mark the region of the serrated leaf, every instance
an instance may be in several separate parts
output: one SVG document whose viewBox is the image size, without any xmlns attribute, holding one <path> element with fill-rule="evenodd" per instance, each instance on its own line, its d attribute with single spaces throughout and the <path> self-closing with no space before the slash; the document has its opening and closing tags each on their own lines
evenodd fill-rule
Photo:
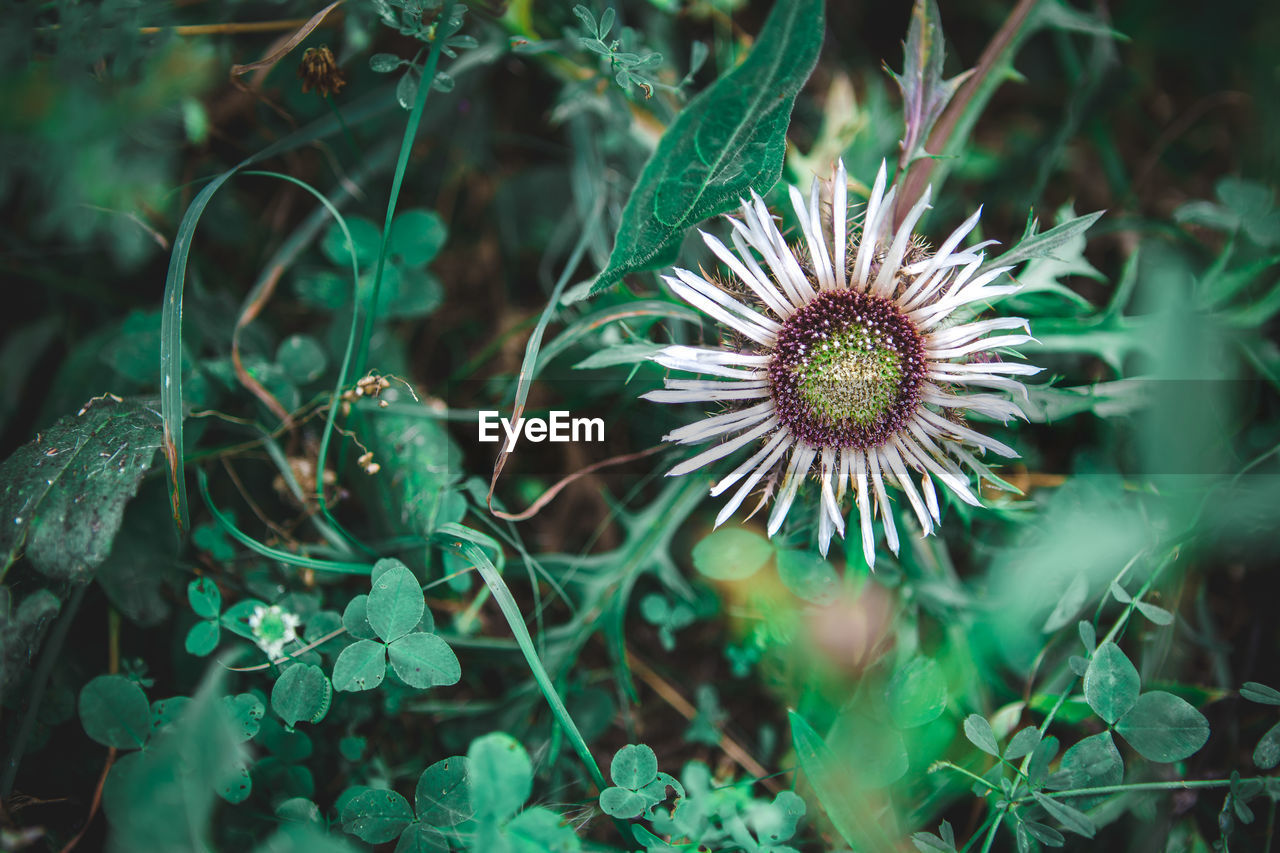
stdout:
<svg viewBox="0 0 1280 853">
<path fill-rule="evenodd" d="M 413 108 L 419 84 L 418 72 L 411 67 L 405 72 L 397 83 L 396 96 L 397 101 L 403 109 L 409 110 Z"/>
<path fill-rule="evenodd" d="M 300 722 L 318 723 L 325 717 L 332 700 L 332 686 L 320 667 L 308 664 L 294 664 L 284 671 L 273 687 L 271 695 L 271 705 L 273 710 L 284 722 L 287 727 L 292 728 Z"/>
<path fill-rule="evenodd" d="M 400 57 L 389 53 L 377 53 L 370 56 L 369 63 L 371 70 L 377 73 L 388 73 L 394 71 L 399 68 L 403 61 Z"/>
<path fill-rule="evenodd" d="M 361 691 L 376 688 L 381 684 L 385 676 L 386 658 L 386 648 L 382 643 L 371 640 L 358 640 L 340 653 L 334 665 L 332 684 L 334 691 Z"/>
<path fill-rule="evenodd" d="M 926 153 L 921 149 L 933 126 L 959 87 L 973 72 L 967 71 L 947 80 L 942 79 L 945 45 L 938 8 L 935 0 L 915 0 L 906 42 L 904 46 L 904 69 L 902 75 L 888 71 L 900 89 L 903 99 L 905 134 L 900 143 L 903 165 Z"/>
<path fill-rule="evenodd" d="M 80 719 L 86 733 L 94 740 L 106 746 L 122 749 L 141 748 L 146 742 L 151 732 L 151 710 L 144 693 L 137 684 L 120 675 L 103 675 L 93 679 L 81 690 L 78 705 Z"/>
<path fill-rule="evenodd" d="M 668 128 L 638 179 L 624 210 L 616 242 L 608 262 L 592 288 L 593 295 L 613 285 L 629 272 L 660 267 L 673 262 L 687 230 L 698 222 L 731 209 L 753 188 L 763 194 L 781 177 L 789 119 L 794 100 L 817 61 L 824 32 L 824 3 L 820 0 L 778 0 L 771 11 L 748 57 L 688 103 Z"/>
<path fill-rule="evenodd" d="M 37 571 L 57 581 L 84 582 L 108 556 L 121 523 L 126 505 L 135 494 L 162 443 L 161 418 L 147 405 L 107 398 L 90 402 L 75 416 L 64 417 L 17 450 L 0 467 L 0 577 L 23 553 Z"/>
<path fill-rule="evenodd" d="M 1071 219 L 1044 232 L 1028 234 L 1006 253 L 983 264 L 978 273 L 1000 267 L 1012 266 L 1025 261 L 1037 258 L 1054 258 L 1056 252 L 1084 233 L 1102 216 L 1105 211 L 1100 211 Z"/>
<path fill-rule="evenodd" d="M 1135 704 L 1117 723 L 1115 728 L 1136 751 L 1148 760 L 1167 763 L 1182 760 L 1197 752 L 1208 739 L 1210 728 L 1208 721 L 1197 709 L 1179 697 L 1163 691 L 1152 691 L 1141 695 Z"/>
<path fill-rule="evenodd" d="M 1092 709 L 1108 724 L 1113 724 L 1132 707 L 1138 699 L 1140 685 L 1139 674 L 1127 657 L 1114 643 L 1108 642 L 1098 648 L 1091 660 L 1084 676 L 1083 690 L 1086 700 Z"/>
<path fill-rule="evenodd" d="M 966 738 L 983 752 L 999 758 L 1000 752 L 994 732 L 988 720 L 983 716 L 976 714 L 971 714 L 965 720 L 963 726 Z"/>
<path fill-rule="evenodd" d="M 1059 821 L 1065 829 L 1091 839 L 1096 833 L 1096 828 L 1092 819 L 1081 811 L 1060 801 L 1038 792 L 1033 792 L 1034 799 L 1055 819 Z"/>
<path fill-rule="evenodd" d="M 376 639 L 377 635 L 367 617 L 368 594 L 360 594 L 350 600 L 342 615 L 342 622 L 343 626 L 351 636 L 357 639 L 370 640 Z"/>
<path fill-rule="evenodd" d="M 366 616 L 375 633 L 386 643 L 390 643 L 406 635 L 416 627 L 424 612 L 425 600 L 420 584 L 412 572 L 399 561 L 381 559 L 378 563 L 385 567 L 384 571 L 373 580 L 366 606 Z"/>
<path fill-rule="evenodd" d="M 459 661 L 451 647 L 438 635 L 422 632 L 415 632 L 404 636 L 388 645 L 388 652 L 391 664 L 397 675 L 408 685 L 421 689 L 455 684 L 460 680 L 461 672 Z"/>
</svg>

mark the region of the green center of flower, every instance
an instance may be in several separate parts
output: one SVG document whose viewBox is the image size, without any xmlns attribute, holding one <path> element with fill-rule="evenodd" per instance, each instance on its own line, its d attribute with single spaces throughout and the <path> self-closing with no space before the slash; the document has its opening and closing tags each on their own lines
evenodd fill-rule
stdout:
<svg viewBox="0 0 1280 853">
<path fill-rule="evenodd" d="M 903 372 L 901 355 L 874 333 L 855 325 L 829 337 L 796 372 L 799 395 L 814 414 L 834 422 L 848 422 L 863 428 L 871 426 L 891 408 L 897 398 Z"/>
<path fill-rule="evenodd" d="M 871 448 L 882 445 L 910 422 L 919 403 L 926 362 L 921 334 L 891 300 L 847 290 L 821 292 L 786 321 L 776 337 L 769 369 L 770 392 L 778 417 L 795 437 L 813 447 Z"/>
<path fill-rule="evenodd" d="M 282 611 L 277 608 L 273 607 L 265 610 L 254 630 L 257 637 L 268 643 L 286 640 L 286 625 L 284 621 Z"/>
</svg>

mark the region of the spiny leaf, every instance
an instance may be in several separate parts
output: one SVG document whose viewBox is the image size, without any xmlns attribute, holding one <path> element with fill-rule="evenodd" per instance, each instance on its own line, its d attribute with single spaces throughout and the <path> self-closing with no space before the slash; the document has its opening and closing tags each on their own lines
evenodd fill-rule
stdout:
<svg viewBox="0 0 1280 853">
<path fill-rule="evenodd" d="M 926 154 L 922 147 L 933 126 L 961 84 L 973 73 L 971 69 L 946 81 L 942 77 L 945 47 L 938 7 L 934 0 L 915 0 L 904 50 L 904 69 L 901 75 L 888 71 L 899 87 L 904 101 L 905 136 L 900 143 L 901 150 L 900 165 L 906 166 L 913 160 Z"/>
</svg>

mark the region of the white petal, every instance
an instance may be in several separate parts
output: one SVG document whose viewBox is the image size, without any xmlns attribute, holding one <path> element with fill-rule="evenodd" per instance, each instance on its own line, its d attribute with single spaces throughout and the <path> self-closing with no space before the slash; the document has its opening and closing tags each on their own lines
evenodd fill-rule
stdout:
<svg viewBox="0 0 1280 853">
<path fill-rule="evenodd" d="M 945 261 L 963 240 L 977 225 L 980 220 L 983 206 L 979 206 L 977 210 L 972 214 L 943 241 L 931 259 L 920 262 L 927 265 L 925 270 L 932 270 Z"/>
<path fill-rule="evenodd" d="M 900 543 L 891 505 L 884 486 L 880 465 L 877 458 L 872 458 L 870 466 L 870 472 L 881 519 L 885 528 L 887 543 L 892 553 L 898 556 L 900 549 Z"/>
<path fill-rule="evenodd" d="M 965 343 L 991 331 L 1021 328 L 1030 333 L 1028 320 L 1016 317 L 999 317 L 986 320 L 961 324 L 936 331 L 924 336 L 926 347 L 935 349 Z"/>
<path fill-rule="evenodd" d="M 822 504 L 826 511 L 824 515 L 828 516 L 838 529 L 843 538 L 844 532 L 844 519 L 833 489 L 833 479 L 836 474 L 837 451 L 833 448 L 824 448 L 822 452 L 821 465 L 821 492 Z"/>
<path fill-rule="evenodd" d="M 758 222 L 758 218 L 749 202 L 744 202 L 743 213 L 745 222 L 730 220 L 736 234 L 759 253 L 788 302 L 796 309 L 808 303 L 794 287 L 790 277 L 783 272 L 783 262 L 778 256 L 776 249 Z M 769 229 L 777 231 L 771 220 L 768 224 Z M 735 239 L 735 247 L 739 244 L 740 240 Z"/>
<path fill-rule="evenodd" d="M 775 503 L 768 522 L 767 531 L 768 536 L 772 537 L 781 526 L 801 484 L 808 474 L 813 459 L 817 451 L 802 442 L 796 442 L 780 493 Z"/>
<path fill-rule="evenodd" d="M 723 308 L 700 291 L 690 287 L 675 277 L 661 276 L 676 295 L 717 321 L 766 346 L 772 345 L 775 337 L 774 333 L 762 326 Z"/>
<path fill-rule="evenodd" d="M 927 359 L 939 361 L 1003 347 L 1013 347 L 1035 340 L 1029 335 L 1007 335 L 987 338 L 961 346 L 932 349 L 926 348 L 925 354 Z"/>
<path fill-rule="evenodd" d="M 833 206 L 832 217 L 834 273 L 838 289 L 849 288 L 846 254 L 847 250 L 847 219 L 848 215 L 847 204 L 848 182 L 846 169 L 841 158 L 837 163 L 836 172 L 833 185 Z M 880 173 L 875 185 L 882 191 L 886 165 L 882 162 Z M 877 194 L 873 189 L 872 198 L 876 198 Z"/>
<path fill-rule="evenodd" d="M 706 418 L 675 429 L 663 437 L 664 441 L 688 444 L 699 443 L 721 433 L 743 428 L 758 422 L 773 412 L 773 404 L 771 399 L 745 409 L 735 410 Z"/>
<path fill-rule="evenodd" d="M 775 334 L 782 328 L 780 323 L 744 305 L 712 283 L 689 271 L 677 268 L 674 271 L 682 282 L 693 290 L 742 320 Z"/>
<path fill-rule="evenodd" d="M 729 441 L 724 442 L 683 461 L 675 466 L 668 472 L 666 476 L 679 476 L 693 471 L 705 465 L 727 456 L 762 436 L 777 426 L 778 420 L 775 416 L 745 433 Z"/>
<path fill-rule="evenodd" d="M 750 387 L 733 389 L 662 389 L 651 391 L 641 395 L 642 399 L 663 403 L 705 402 L 729 400 L 740 400 L 757 399 L 769 396 L 769 389 L 765 387 L 759 388 Z"/>
<path fill-rule="evenodd" d="M 780 445 L 784 445 L 789 443 L 790 434 L 785 430 L 779 430 L 762 448 L 738 466 L 735 470 L 715 484 L 710 490 L 710 495 L 714 497 L 720 495 L 740 479 L 749 473 Z"/>
<path fill-rule="evenodd" d="M 973 506 L 980 506 L 980 503 L 970 490 L 969 485 L 939 463 L 926 449 L 919 446 L 907 436 L 895 436 L 894 441 L 903 454 L 934 474 L 960 498 Z M 922 432 L 914 436 L 919 441 L 928 441 Z"/>
<path fill-rule="evenodd" d="M 815 175 L 811 185 L 809 197 L 809 216 L 810 226 L 817 241 L 817 250 L 818 256 L 814 262 L 827 272 L 826 279 L 830 288 L 836 288 L 836 272 L 827 249 L 824 230 L 820 214 L 820 183 Z"/>
<path fill-rule="evenodd" d="M 726 216 L 731 225 L 731 238 L 735 249 L 743 262 L 756 279 L 769 285 L 770 291 L 779 303 L 774 309 L 783 319 L 790 317 L 795 311 L 796 307 L 765 271 L 761 267 L 752 251 L 753 240 L 742 222 Z M 773 301 L 767 299 L 765 303 L 774 306 Z"/>
<path fill-rule="evenodd" d="M 780 280 L 789 280 L 793 288 L 804 304 L 812 301 L 816 294 L 810 282 L 801 269 L 785 239 L 777 227 L 762 197 L 752 189 L 752 202 L 756 209 L 757 216 L 767 237 L 770 241 L 781 264 L 781 268 L 775 268 L 775 273 Z"/>
<path fill-rule="evenodd" d="M 978 412 L 1003 421 L 1024 416 L 1022 411 L 1010 401 L 992 394 L 973 394 L 957 395 L 944 391 L 926 382 L 923 386 L 921 398 L 924 402 L 943 407 Z"/>
<path fill-rule="evenodd" d="M 853 266 L 853 275 L 848 287 L 860 291 L 865 290 L 868 269 L 876 251 L 875 227 L 883 204 L 885 187 L 887 179 L 887 163 L 883 160 L 873 185 L 864 213 L 858 247 Z"/>
<path fill-rule="evenodd" d="M 916 413 L 916 420 L 926 433 L 935 436 L 950 438 L 957 441 L 962 441 L 985 450 L 991 450 L 1007 458 L 1016 458 L 1020 455 L 1011 448 L 999 441 L 967 427 L 948 420 L 925 407 L 920 407 Z"/>
<path fill-rule="evenodd" d="M 867 457 L 861 449 L 853 451 L 853 474 L 855 482 L 855 501 L 859 510 L 860 528 L 864 557 L 869 567 L 874 568 L 875 555 L 874 538 L 874 532 L 871 515 L 871 498 L 867 488 Z"/>
<path fill-rule="evenodd" d="M 797 187 L 789 185 L 789 196 L 801 227 L 819 285 L 821 290 L 829 290 L 834 287 L 834 283 L 829 266 L 824 264 L 819 254 L 822 244 L 822 233 L 819 229 L 816 235 L 813 230 L 813 224 L 809 217 L 808 207 L 801 193 Z"/>
<path fill-rule="evenodd" d="M 870 290 L 873 295 L 887 296 L 892 293 L 897 275 L 915 226 L 929 205 L 931 197 L 931 187 L 926 187 L 925 191 L 904 219 L 882 264 L 875 281 Z"/>
<path fill-rule="evenodd" d="M 932 519 L 913 483 L 897 450 L 888 444 L 878 449 L 877 453 L 888 465 L 899 488 L 903 491 L 916 514 L 921 526 L 924 535 L 928 535 L 933 531 Z"/>
<path fill-rule="evenodd" d="M 930 369 L 944 372 L 948 374 L 998 374 L 1021 375 L 1034 375 L 1042 372 L 1044 368 L 1029 364 L 1012 362 L 987 362 L 955 363 L 945 362 L 930 365 Z"/>
<path fill-rule="evenodd" d="M 768 453 L 729 501 L 723 506 L 716 519 L 714 526 L 718 527 L 731 517 L 760 479 L 775 466 L 787 448 L 793 443 L 788 432 L 779 431 L 765 449 Z M 758 459 L 755 455 L 748 462 Z M 712 495 L 717 493 L 714 489 Z"/>
<path fill-rule="evenodd" d="M 709 233 L 699 231 L 705 243 L 720 260 L 772 310 L 785 320 L 793 312 L 777 289 L 747 254 L 754 269 L 750 269 L 717 238 Z M 739 249 L 746 255 L 746 249 Z"/>
<path fill-rule="evenodd" d="M 670 369 L 736 379 L 756 379 L 767 376 L 767 370 L 759 369 L 767 366 L 768 357 L 750 357 L 753 361 L 759 359 L 759 367 L 731 367 L 727 364 L 736 354 L 727 351 L 711 350 L 703 350 L 682 346 L 670 346 L 652 355 L 650 359 Z"/>
</svg>

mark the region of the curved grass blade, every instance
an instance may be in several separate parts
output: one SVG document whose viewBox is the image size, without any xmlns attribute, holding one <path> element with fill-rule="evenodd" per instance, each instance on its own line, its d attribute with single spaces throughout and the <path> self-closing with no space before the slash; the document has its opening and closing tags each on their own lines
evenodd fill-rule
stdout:
<svg viewBox="0 0 1280 853">
<path fill-rule="evenodd" d="M 440 545 L 459 554 L 473 563 L 481 575 L 511 628 L 520 649 L 541 692 L 598 789 L 602 792 L 608 785 L 586 742 L 566 708 L 540 659 L 519 607 L 505 583 L 499 570 L 486 551 L 502 554 L 497 542 L 488 536 L 456 523 L 449 523 L 442 526 L 433 539 Z"/>
<path fill-rule="evenodd" d="M 262 556 L 288 564 L 320 571 L 326 571 L 346 574 L 369 575 L 372 569 L 372 564 L 322 560 L 273 548 L 254 539 L 237 528 L 232 520 L 220 512 L 214 504 L 208 490 L 208 476 L 203 470 L 197 469 L 197 476 L 199 492 L 207 507 L 217 523 L 231 536 L 239 542 Z"/>
<path fill-rule="evenodd" d="M 781 177 L 789 120 L 795 97 L 816 64 L 823 40 L 824 0 L 777 0 L 749 56 L 692 100 L 663 135 L 634 188 L 625 209 L 610 260 L 591 289 L 592 296 L 617 283 L 627 273 L 664 266 L 674 261 L 687 229 L 698 222 L 731 209 L 752 188 L 764 193 Z"/>
<path fill-rule="evenodd" d="M 326 116 L 250 156 L 231 169 L 217 176 L 199 192 L 185 212 L 175 237 L 166 279 L 162 310 L 161 349 L 161 409 L 163 424 L 163 448 L 168 468 L 172 516 L 180 533 L 188 529 L 188 502 L 183 472 L 182 343 L 183 290 L 190 251 L 196 227 L 211 198 L 235 173 L 257 162 L 340 132 L 342 126 L 334 116 Z M 380 93 L 346 110 L 345 117 L 348 124 L 363 122 L 393 107 L 395 103 Z"/>
</svg>

